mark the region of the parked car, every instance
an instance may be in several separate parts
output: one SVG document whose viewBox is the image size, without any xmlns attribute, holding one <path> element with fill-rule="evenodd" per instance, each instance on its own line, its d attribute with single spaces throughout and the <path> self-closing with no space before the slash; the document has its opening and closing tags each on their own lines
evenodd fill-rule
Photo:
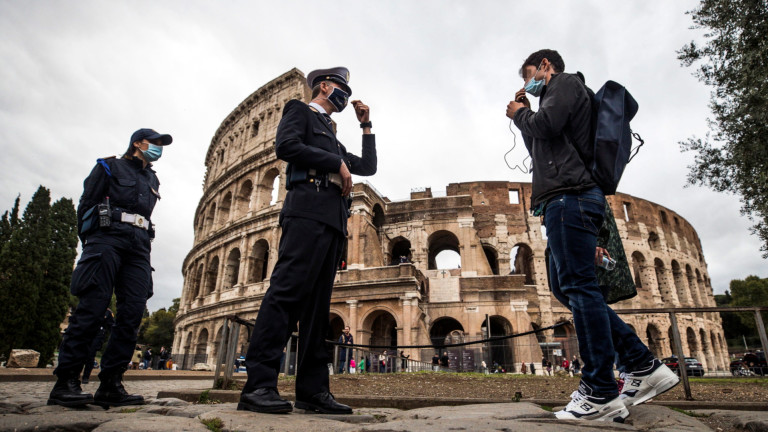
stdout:
<svg viewBox="0 0 768 432">
<path fill-rule="evenodd" d="M 704 369 L 702 365 L 696 358 L 692 357 L 685 357 L 685 368 L 687 372 L 687 375 L 698 376 L 703 377 L 705 373 Z M 676 356 L 666 358 L 662 359 L 662 362 L 679 375 L 680 374 L 679 367 L 679 362 Z"/>
<path fill-rule="evenodd" d="M 754 374 L 763 376 L 768 374 L 768 366 L 765 353 L 761 351 L 757 351 L 757 352 L 745 354 L 743 358 L 731 362 L 730 368 L 733 375 L 738 375 L 741 370 L 746 370 L 750 371 Z"/>
</svg>

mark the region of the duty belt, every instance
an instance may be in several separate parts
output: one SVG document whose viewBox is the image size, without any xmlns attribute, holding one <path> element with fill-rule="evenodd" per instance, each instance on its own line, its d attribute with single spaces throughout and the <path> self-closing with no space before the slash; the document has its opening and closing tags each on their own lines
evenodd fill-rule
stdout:
<svg viewBox="0 0 768 432">
<path fill-rule="evenodd" d="M 331 183 L 339 187 L 339 188 L 343 189 L 342 183 L 342 179 L 340 175 L 336 173 L 319 174 L 315 169 L 308 169 L 308 175 L 316 179 L 320 179 L 324 180 L 327 179 Z"/>
<path fill-rule="evenodd" d="M 127 223 L 142 229 L 147 230 L 150 228 L 151 224 L 148 219 L 141 215 L 119 211 L 113 213 L 113 219 L 120 222 Z"/>
</svg>

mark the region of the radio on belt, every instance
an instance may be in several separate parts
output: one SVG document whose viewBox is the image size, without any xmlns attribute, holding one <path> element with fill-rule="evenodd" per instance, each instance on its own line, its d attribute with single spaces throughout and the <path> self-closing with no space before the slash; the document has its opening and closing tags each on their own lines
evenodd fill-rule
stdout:
<svg viewBox="0 0 768 432">
<path fill-rule="evenodd" d="M 112 214 L 111 209 L 109 202 L 109 198 L 107 195 L 106 199 L 106 203 L 100 204 L 98 205 L 99 221 L 99 227 L 110 227 L 111 225 Z"/>
</svg>

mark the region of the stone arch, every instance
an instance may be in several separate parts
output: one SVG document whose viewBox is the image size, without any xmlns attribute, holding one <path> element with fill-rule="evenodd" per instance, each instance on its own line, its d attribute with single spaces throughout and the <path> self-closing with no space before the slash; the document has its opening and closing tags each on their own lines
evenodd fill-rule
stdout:
<svg viewBox="0 0 768 432">
<path fill-rule="evenodd" d="M 497 362 L 505 371 L 513 371 L 515 366 L 514 347 L 514 339 L 506 339 L 489 343 L 490 353 L 490 364 Z M 489 316 L 490 326 L 490 331 L 488 334 L 492 337 L 507 336 L 513 334 L 514 330 L 512 325 L 508 319 L 499 315 Z"/>
<path fill-rule="evenodd" d="M 218 256 L 214 256 L 209 263 L 208 268 L 206 275 L 205 295 L 212 294 L 215 290 L 218 277 L 219 258 Z"/>
<path fill-rule="evenodd" d="M 679 264 L 676 260 L 672 260 L 671 263 L 672 272 L 677 296 L 681 305 L 685 305 L 692 306 L 691 296 L 689 294 L 686 284 L 685 280 L 684 275 Z"/>
<path fill-rule="evenodd" d="M 401 236 L 398 236 L 390 242 L 390 248 L 389 252 L 390 258 L 390 265 L 397 265 L 401 263 L 401 259 L 403 259 L 407 262 L 412 262 L 412 258 L 411 245 L 410 241 Z"/>
<path fill-rule="evenodd" d="M 688 356 L 696 356 L 699 350 L 699 345 L 696 333 L 691 327 L 686 327 L 686 338 L 688 346 Z"/>
<path fill-rule="evenodd" d="M 201 209 L 201 210 L 197 218 L 196 225 L 196 235 L 199 237 L 203 235 L 205 223 L 206 222 L 205 209 Z"/>
<path fill-rule="evenodd" d="M 698 291 L 698 286 L 696 283 L 695 276 L 690 265 L 686 264 L 685 270 L 687 283 L 688 283 L 689 291 L 691 295 L 694 307 L 699 307 L 703 306 Z"/>
<path fill-rule="evenodd" d="M 224 283 L 222 289 L 225 290 L 237 285 L 239 279 L 241 254 L 239 248 L 235 247 L 229 252 L 227 259 L 224 274 Z"/>
<path fill-rule="evenodd" d="M 195 352 L 196 355 L 203 355 L 207 353 L 208 341 L 209 334 L 207 328 L 202 328 L 199 333 L 196 341 Z"/>
<path fill-rule="evenodd" d="M 224 326 L 223 324 L 218 327 L 218 329 L 215 333 L 215 338 L 211 341 L 212 347 L 211 352 L 211 356 L 213 361 L 218 361 L 219 350 L 221 345 L 221 339 L 223 331 Z"/>
<path fill-rule="evenodd" d="M 510 255 L 514 257 L 510 274 L 514 274 L 525 275 L 525 284 L 530 285 L 534 284 L 534 257 L 533 252 L 530 246 L 524 243 L 517 243 L 512 249 Z"/>
<path fill-rule="evenodd" d="M 640 251 L 636 251 L 631 254 L 632 264 L 632 270 L 634 274 L 634 280 L 638 293 L 638 297 L 641 307 L 654 307 L 653 287 L 657 284 L 647 266 L 647 262 L 645 257 Z"/>
<path fill-rule="evenodd" d="M 673 297 L 671 294 L 671 290 L 668 284 L 666 276 L 666 269 L 662 260 L 657 257 L 654 261 L 654 266 L 658 287 L 662 302 L 665 303 L 671 302 Z"/>
<path fill-rule="evenodd" d="M 269 243 L 264 239 L 260 239 L 255 242 L 251 249 L 250 255 L 248 256 L 249 266 L 248 282 L 251 283 L 261 282 L 267 278 L 269 259 Z"/>
<path fill-rule="evenodd" d="M 570 360 L 574 355 L 578 354 L 578 342 L 577 342 L 575 329 L 569 321 L 568 323 L 553 330 L 553 342 L 559 343 L 562 350 L 562 356 Z"/>
<path fill-rule="evenodd" d="M 655 357 L 660 358 L 664 356 L 663 344 L 662 343 L 663 340 L 661 332 L 656 325 L 652 324 L 648 324 L 646 328 L 646 333 L 647 345 L 649 349 Z"/>
<path fill-rule="evenodd" d="M 218 219 L 216 223 L 216 227 L 221 227 L 225 225 L 229 221 L 232 202 L 232 192 L 227 192 L 224 196 L 219 205 L 219 212 Z"/>
<path fill-rule="evenodd" d="M 250 210 L 250 203 L 251 197 L 253 190 L 253 182 L 249 179 L 241 183 L 236 197 L 235 208 L 235 217 L 240 218 L 247 215 Z"/>
<path fill-rule="evenodd" d="M 431 341 L 434 346 L 440 346 L 444 344 L 449 343 L 461 334 L 461 338 L 463 342 L 464 326 L 459 321 L 452 317 L 444 316 L 433 321 L 429 332 Z"/>
<path fill-rule="evenodd" d="M 499 275 L 498 253 L 492 245 L 484 244 L 483 246 L 483 250 L 487 259 L 493 275 Z"/>
<path fill-rule="evenodd" d="M 702 303 L 702 306 L 708 306 L 708 305 L 705 299 L 707 299 L 706 292 L 704 285 L 702 274 L 700 273 L 699 269 L 695 269 L 696 281 L 696 289 L 699 291 Z"/>
<path fill-rule="evenodd" d="M 337 341 L 341 335 L 346 324 L 345 323 L 343 318 L 337 313 L 331 312 L 329 315 L 329 323 L 327 335 L 326 337 L 328 340 Z"/>
<path fill-rule="evenodd" d="M 428 269 L 433 270 L 438 269 L 438 267 L 436 259 L 437 255 L 444 251 L 452 251 L 461 256 L 458 237 L 452 232 L 445 230 L 438 230 L 429 236 L 427 243 L 428 243 Z"/>
<path fill-rule="evenodd" d="M 384 211 L 382 208 L 382 206 L 377 203 L 373 205 L 372 211 L 373 215 L 372 220 L 373 225 L 376 231 L 376 235 L 380 235 L 381 228 L 384 224 L 386 220 Z"/>
<path fill-rule="evenodd" d="M 650 232 L 648 238 L 648 242 L 650 249 L 654 251 L 658 251 L 661 250 L 661 245 L 659 237 L 655 232 Z"/>
<path fill-rule="evenodd" d="M 715 360 L 715 362 L 712 366 L 717 370 L 724 370 L 722 362 L 722 353 L 721 348 L 718 342 L 714 331 L 710 330 L 709 339 L 710 337 L 710 345 L 712 349 Z"/>
<path fill-rule="evenodd" d="M 197 271 L 195 275 L 194 286 L 194 297 L 190 300 L 192 300 L 205 294 L 202 292 L 204 271 L 204 264 L 201 262 L 197 268 Z"/>
<path fill-rule="evenodd" d="M 257 191 L 258 196 L 257 201 L 258 209 L 262 209 L 272 205 L 276 202 L 279 195 L 279 183 L 280 173 L 277 168 L 270 168 L 263 176 L 258 186 Z"/>
<path fill-rule="evenodd" d="M 211 203 L 210 207 L 208 208 L 207 213 L 205 220 L 205 232 L 206 232 L 210 233 L 211 231 L 214 227 L 214 223 L 216 212 L 216 205 L 215 203 Z"/>
<path fill-rule="evenodd" d="M 712 370 L 716 369 L 716 364 L 714 352 L 713 347 L 710 343 L 710 339 L 704 329 L 700 327 L 699 332 L 699 339 L 701 343 L 701 351 L 705 358 L 698 360 L 704 364 L 705 369 Z"/>
<path fill-rule="evenodd" d="M 386 309 L 378 308 L 370 312 L 363 321 L 363 328 L 370 333 L 370 345 L 386 346 L 393 349 L 397 347 L 397 331 L 398 325 L 394 313 Z"/>
</svg>

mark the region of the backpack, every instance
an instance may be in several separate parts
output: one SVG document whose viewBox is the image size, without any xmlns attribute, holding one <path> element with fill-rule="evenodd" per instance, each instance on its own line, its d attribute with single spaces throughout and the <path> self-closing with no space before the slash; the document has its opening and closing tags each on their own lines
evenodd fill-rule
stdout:
<svg viewBox="0 0 768 432">
<path fill-rule="evenodd" d="M 638 111 L 638 104 L 625 87 L 614 81 L 609 80 L 595 93 L 585 85 L 592 102 L 592 121 L 590 139 L 592 143 L 593 157 L 587 167 L 594 181 L 606 195 L 614 195 L 626 166 L 637 153 L 644 142 L 640 136 L 632 131 L 629 124 Z M 641 143 L 633 150 L 631 142 L 634 137 Z M 579 71 L 577 75 L 584 85 L 584 77 Z"/>
</svg>

